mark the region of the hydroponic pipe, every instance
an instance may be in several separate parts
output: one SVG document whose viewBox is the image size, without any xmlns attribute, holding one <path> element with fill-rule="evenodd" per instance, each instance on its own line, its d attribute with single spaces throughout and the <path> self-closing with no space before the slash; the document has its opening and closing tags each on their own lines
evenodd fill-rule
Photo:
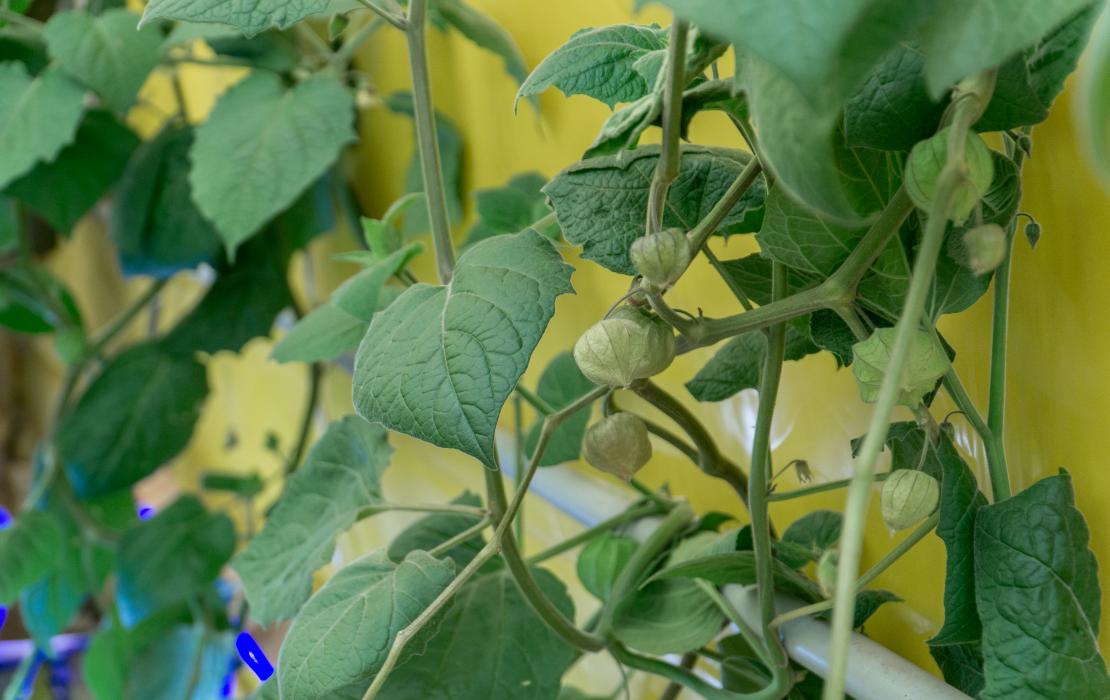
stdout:
<svg viewBox="0 0 1110 700">
<path fill-rule="evenodd" d="M 862 634 L 853 633 L 850 640 L 846 691 L 857 700 L 971 700 L 968 696 Z M 564 466 L 552 466 L 539 471 L 530 490 L 588 528 L 621 512 L 636 500 L 634 493 Z M 785 623 L 780 629 L 786 651 L 793 660 L 821 677 L 826 674 L 831 646 L 829 625 L 810 616 Z M 758 607 L 750 587 L 728 585 L 723 592 L 750 624 L 757 625 Z M 500 448 L 503 469 L 512 476 L 514 470 L 510 437 Z M 784 596 L 777 596 L 776 603 L 780 613 L 799 607 L 802 603 Z M 652 528 L 648 521 L 631 529 L 630 536 L 641 538 Z"/>
</svg>

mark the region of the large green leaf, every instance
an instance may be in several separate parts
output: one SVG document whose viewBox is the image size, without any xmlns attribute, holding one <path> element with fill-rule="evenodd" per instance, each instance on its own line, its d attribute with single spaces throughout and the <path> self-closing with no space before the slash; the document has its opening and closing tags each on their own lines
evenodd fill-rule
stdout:
<svg viewBox="0 0 1110 700">
<path fill-rule="evenodd" d="M 618 103 L 634 101 L 648 94 L 655 82 L 653 74 L 648 78 L 636 69 L 636 64 L 650 54 L 661 56 L 667 48 L 667 31 L 655 25 L 639 25 L 625 24 L 579 30 L 569 40 L 544 59 L 525 80 L 518 93 L 518 98 L 539 94 L 552 85 L 568 96 L 583 94 L 600 100 L 611 108 Z"/>
<path fill-rule="evenodd" d="M 931 98 L 926 88 L 924 70 L 924 58 L 919 47 L 911 44 L 901 44 L 892 50 L 868 73 L 861 86 L 844 106 L 844 122 L 845 140 L 848 146 L 908 151 L 919 141 L 926 139 L 936 132 L 946 103 Z"/>
<path fill-rule="evenodd" d="M 1104 11 L 1096 26 L 1088 55 L 1077 85 L 1076 124 L 1092 163 L 1105 188 L 1110 188 L 1110 134 L 1105 125 L 1110 122 L 1110 12 Z"/>
<path fill-rule="evenodd" d="M 451 281 L 447 286 L 414 285 L 405 290 L 387 309 L 375 316 L 356 356 L 354 375 L 354 401 L 360 415 L 439 446 L 454 448 L 474 456 L 491 469 L 498 468 L 494 453 L 494 432 L 503 404 L 512 391 L 554 311 L 555 297 L 572 291 L 569 268 L 547 240 L 531 229 L 512 236 L 499 236 L 476 244 L 460 256 Z"/>
<path fill-rule="evenodd" d="M 0 604 L 8 605 L 16 599 L 22 589 L 32 583 L 48 571 L 62 553 L 65 533 L 55 518 L 43 511 L 31 510 L 23 513 L 8 527 L 0 531 Z"/>
<path fill-rule="evenodd" d="M 571 165 L 556 176 L 543 190 L 554 205 L 559 225 L 568 241 L 583 246 L 583 257 L 621 274 L 636 274 L 627 253 L 631 242 L 644 234 L 646 206 L 660 151 L 658 146 L 647 146 L 617 155 L 594 158 Z M 708 214 L 747 164 L 750 157 L 744 152 L 726 149 L 687 145 L 682 150 L 680 175 L 669 189 L 663 224 L 689 230 Z M 752 232 L 762 223 L 765 188 L 759 179 L 732 209 L 721 223 L 723 233 Z"/>
<path fill-rule="evenodd" d="M 480 190 L 475 193 L 475 199 L 478 219 L 468 232 L 463 247 L 471 245 L 494 235 L 517 232 L 530 226 L 548 213 L 545 197 L 541 191 L 547 179 L 534 171 L 513 176 L 505 186 Z"/>
<path fill-rule="evenodd" d="M 733 583 L 751 586 L 756 580 L 755 560 L 753 551 L 738 551 L 734 552 L 710 554 L 669 565 L 653 576 L 653 580 L 666 580 L 680 578 L 700 578 L 718 585 Z M 780 590 L 808 601 L 818 600 L 822 596 L 816 584 L 798 572 L 776 559 L 774 567 L 775 586 Z"/>
<path fill-rule="evenodd" d="M 336 697 L 338 692 L 355 685 L 359 685 L 358 695 L 368 685 L 383 663 L 397 634 L 426 609 L 454 578 L 455 568 L 451 560 L 438 560 L 421 551 L 412 552 L 400 564 L 395 564 L 380 550 L 348 564 L 333 577 L 308 601 L 291 626 L 280 651 L 277 674 L 282 700 L 312 700 L 325 697 Z M 467 668 L 484 655 L 475 654 L 466 659 Z M 497 642 L 496 638 L 485 637 L 482 647 Z"/>
<path fill-rule="evenodd" d="M 49 272 L 46 267 L 32 260 L 0 267 L 0 326 L 5 326 L 22 333 L 44 333 L 81 325 L 81 316 L 75 301 L 63 282 Z"/>
<path fill-rule="evenodd" d="M 576 656 L 576 651 L 548 628 L 535 614 L 508 572 L 486 574 L 470 582 L 459 591 L 449 610 L 443 617 L 436 634 L 429 639 L 423 654 L 413 656 L 394 671 L 378 696 L 384 700 L 441 700 L 511 698 L 515 700 L 551 700 L 557 696 L 561 678 Z M 553 605 L 571 620 L 574 616 L 574 606 L 563 585 L 556 577 L 542 569 L 534 569 L 533 574 L 537 584 Z"/>
<path fill-rule="evenodd" d="M 330 560 L 337 536 L 356 521 L 359 511 L 381 501 L 380 479 L 392 452 L 384 429 L 352 415 L 332 424 L 309 453 L 303 466 L 291 476 L 282 495 L 268 516 L 264 528 L 234 560 L 233 565 L 242 578 L 253 619 L 263 624 L 292 617 L 312 592 L 312 572 Z"/>
<path fill-rule="evenodd" d="M 285 209 L 336 160 L 343 146 L 357 138 L 353 128 L 353 101 L 348 91 L 333 77 L 317 76 L 286 90 L 277 74 L 257 71 L 229 90 L 218 101 L 207 121 L 198 128 L 191 152 L 193 167 L 189 177 L 194 199 L 202 212 L 214 223 L 231 253 L 277 213 Z"/>
<path fill-rule="evenodd" d="M 556 410 L 562 409 L 594 389 L 595 385 L 583 375 L 570 352 L 563 352 L 554 358 L 541 375 L 536 392 L 550 407 Z M 549 466 L 577 459 L 590 416 L 590 410 L 580 410 L 564 420 L 551 436 L 539 462 L 539 466 Z M 525 437 L 525 453 L 530 456 L 537 445 L 543 427 L 543 418 L 539 417 Z"/>
<path fill-rule="evenodd" d="M 760 330 L 740 335 L 727 343 L 684 385 L 697 401 L 722 401 L 745 389 L 758 387 L 767 347 L 767 335 Z M 787 323 L 785 338 L 785 360 L 797 360 L 819 350 L 809 337 L 805 318 Z"/>
<path fill-rule="evenodd" d="M 193 200 L 189 176 L 190 166 L 188 155 L 193 143 L 193 129 L 171 121 L 150 140 L 141 145 L 130 161 L 117 189 L 110 228 L 125 273 L 167 277 L 178 271 L 213 259 L 220 247 L 219 236 L 212 224 L 200 213 Z"/>
<path fill-rule="evenodd" d="M 937 97 L 961 79 L 997 65 L 1035 43 L 1070 17 L 1091 4 L 1091 0 L 978 0 L 974 2 L 963 0 L 937 0 L 929 4 L 931 11 L 921 34 L 921 45 L 926 57 L 926 79 L 930 92 Z"/>
<path fill-rule="evenodd" d="M 146 6 L 142 20 L 143 24 L 159 19 L 179 20 L 191 22 L 215 23 L 233 26 L 249 37 L 272 27 L 283 29 L 311 15 L 323 12 L 332 0 L 152 0 Z"/>
<path fill-rule="evenodd" d="M 433 5 L 434 12 L 447 23 L 468 39 L 480 47 L 493 53 L 502 59 L 507 73 L 519 83 L 523 82 L 527 76 L 527 71 L 521 51 L 510 34 L 492 18 L 460 0 L 437 0 Z"/>
<path fill-rule="evenodd" d="M 228 660 L 233 653 L 233 635 L 229 632 L 215 632 L 201 625 L 179 625 L 160 635 L 134 656 L 127 679 L 123 700 L 142 700 L 148 698 L 171 700 L 209 700 L 220 695 L 222 684 L 228 671 Z"/>
<path fill-rule="evenodd" d="M 77 223 L 116 182 L 139 143 L 137 136 L 110 113 L 103 110 L 94 110 L 87 113 L 77 131 L 74 142 L 62 149 L 52 162 L 38 164 L 30 171 L 8 186 L 7 192 L 30 206 L 63 235 L 68 235 Z"/>
<path fill-rule="evenodd" d="M 234 550 L 236 543 L 235 527 L 229 518 L 221 513 L 209 513 L 195 496 L 185 495 L 150 519 L 137 524 L 121 536 L 116 567 L 116 600 L 120 616 L 125 626 L 133 626 L 161 607 L 198 594 L 214 581 Z"/>
<path fill-rule="evenodd" d="M 1016 496 L 979 509 L 975 519 L 974 546 L 976 600 L 982 624 L 986 685 L 980 697 L 984 700 L 1096 699 L 1110 697 L 1110 679 L 1097 642 L 1101 603 L 1096 556 L 1089 548 L 1089 532 L 1085 520 L 1075 506 L 1071 479 L 1066 473 L 1041 480 Z"/>
<path fill-rule="evenodd" d="M 190 438 L 208 390 L 205 367 L 192 358 L 168 353 L 157 342 L 134 346 L 114 357 L 86 390 L 71 413 L 59 425 L 58 448 L 60 457 L 77 493 L 83 497 L 91 497 L 129 486 L 157 469 L 184 449 Z"/>
<path fill-rule="evenodd" d="M 329 361 L 357 348 L 370 324 L 340 309 L 329 302 L 314 309 L 298 322 L 275 346 L 271 355 L 277 362 L 316 362 Z"/>
<path fill-rule="evenodd" d="M 418 550 L 430 550 L 455 536 L 476 525 L 480 521 L 477 516 L 458 513 L 434 513 L 418 519 L 395 537 L 388 547 L 388 556 L 392 560 L 399 563 L 411 552 Z M 460 543 L 442 554 L 454 561 L 458 569 L 465 567 L 477 554 L 485 544 L 484 538 L 478 534 L 465 542 Z M 481 499 L 473 493 L 467 491 L 451 501 L 455 504 L 478 507 L 482 505 Z M 496 568 L 497 560 L 490 560 L 485 566 Z"/>
<path fill-rule="evenodd" d="M 0 66 L 0 152 L 5 156 L 0 161 L 0 188 L 4 188 L 15 179 L 25 174 L 38 162 L 53 160 L 62 148 L 73 140 L 83 112 L 85 89 L 56 68 L 49 68 L 32 79 L 21 62 L 2 62 Z"/>
<path fill-rule="evenodd" d="M 607 599 L 613 583 L 637 548 L 638 544 L 635 539 L 606 532 L 588 542 L 579 554 L 576 567 L 578 576 L 587 590 L 602 601 Z"/>
<path fill-rule="evenodd" d="M 126 9 L 114 7 L 95 17 L 84 11 L 61 12 L 52 16 L 44 29 L 43 34 L 51 54 L 65 71 L 98 93 L 106 105 L 118 113 L 124 113 L 130 108 L 147 77 L 161 59 L 162 34 L 156 27 L 148 26 L 136 30 L 140 16 Z"/>
<path fill-rule="evenodd" d="M 823 553 L 836 545 L 840 538 L 843 517 L 840 513 L 828 510 L 818 510 L 808 513 L 791 524 L 783 534 L 776 547 L 776 552 L 780 560 L 794 568 L 800 568 L 809 562 L 819 560 Z"/>
</svg>

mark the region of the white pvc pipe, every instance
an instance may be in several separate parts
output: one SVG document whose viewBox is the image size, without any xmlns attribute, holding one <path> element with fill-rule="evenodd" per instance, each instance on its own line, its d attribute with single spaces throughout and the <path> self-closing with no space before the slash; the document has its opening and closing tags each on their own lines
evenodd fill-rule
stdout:
<svg viewBox="0 0 1110 700">
<path fill-rule="evenodd" d="M 864 635 L 852 633 L 849 644 L 846 692 L 858 700 L 971 700 L 968 696 Z M 554 466 L 539 470 L 529 490 L 588 527 L 614 516 L 628 507 L 636 500 L 635 494 L 608 482 L 603 482 L 564 466 Z M 831 646 L 829 625 L 810 616 L 785 623 L 780 629 L 786 652 L 799 664 L 823 678 L 827 672 Z M 724 593 L 750 625 L 759 629 L 758 606 L 753 587 L 730 585 L 724 587 Z M 645 519 L 627 534 L 642 540 L 655 526 L 659 519 Z M 514 471 L 510 439 L 498 452 L 503 455 L 502 468 L 511 475 Z M 776 605 L 780 613 L 799 607 L 801 602 L 785 596 L 777 596 Z"/>
</svg>

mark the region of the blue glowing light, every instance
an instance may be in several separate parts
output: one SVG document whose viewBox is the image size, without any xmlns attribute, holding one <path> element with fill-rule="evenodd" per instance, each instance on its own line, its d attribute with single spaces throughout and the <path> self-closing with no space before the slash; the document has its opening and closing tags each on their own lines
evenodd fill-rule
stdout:
<svg viewBox="0 0 1110 700">
<path fill-rule="evenodd" d="M 236 638 L 236 648 L 242 661 L 264 682 L 274 674 L 274 668 L 256 641 L 249 632 L 243 631 Z"/>
</svg>

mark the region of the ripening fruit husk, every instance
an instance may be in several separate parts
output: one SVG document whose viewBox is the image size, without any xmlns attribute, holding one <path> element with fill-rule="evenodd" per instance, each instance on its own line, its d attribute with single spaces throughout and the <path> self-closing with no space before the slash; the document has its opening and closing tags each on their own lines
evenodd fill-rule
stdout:
<svg viewBox="0 0 1110 700">
<path fill-rule="evenodd" d="M 653 376 L 670 366 L 675 354 L 675 340 L 671 328 L 660 319 L 629 307 L 622 307 L 609 317 L 591 326 L 576 342 L 573 352 L 575 360 L 583 374 L 596 384 L 617 387 L 626 387 L 636 380 Z"/>
<path fill-rule="evenodd" d="M 881 509 L 884 522 L 893 530 L 904 530 L 923 520 L 934 512 L 939 504 L 940 492 L 939 484 L 936 479 L 922 471 L 911 469 L 899 469 L 890 474 L 883 485 L 881 493 Z"/>
<path fill-rule="evenodd" d="M 907 161 L 904 182 L 907 192 L 916 206 L 926 211 L 931 211 L 939 177 L 946 162 L 950 128 L 946 127 L 930 138 L 915 145 Z M 966 178 L 960 182 L 953 193 L 951 205 L 946 216 L 957 223 L 964 222 L 988 190 L 993 178 L 993 162 L 990 150 L 978 134 L 968 133 L 965 144 Z"/>
<path fill-rule="evenodd" d="M 652 449 L 646 425 L 639 417 L 630 413 L 619 412 L 613 414 L 590 426 L 583 440 L 582 453 L 588 463 L 600 470 L 628 481 L 649 461 L 652 455 Z"/>
<path fill-rule="evenodd" d="M 684 232 L 676 228 L 670 228 L 658 233 L 650 234 L 635 240 L 632 244 L 629 251 L 631 262 L 644 281 L 658 289 L 664 289 L 674 284 L 683 273 L 690 262 L 692 257 L 690 246 Z"/>
<path fill-rule="evenodd" d="M 998 267 L 1004 259 L 1007 251 L 1007 235 L 1000 225 L 989 223 L 968 229 L 962 236 L 962 241 L 966 254 L 968 267 L 978 275 L 989 273 Z"/>
</svg>

